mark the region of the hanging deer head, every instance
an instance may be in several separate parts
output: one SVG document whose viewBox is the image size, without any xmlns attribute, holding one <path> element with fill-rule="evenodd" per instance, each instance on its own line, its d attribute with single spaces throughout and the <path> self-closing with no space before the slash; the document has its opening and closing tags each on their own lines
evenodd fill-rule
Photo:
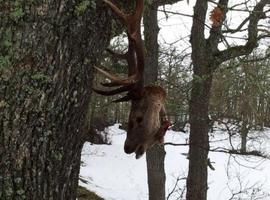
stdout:
<svg viewBox="0 0 270 200">
<path fill-rule="evenodd" d="M 128 78 L 124 79 L 107 71 L 106 69 L 95 67 L 98 71 L 112 81 L 108 83 L 102 83 L 103 86 L 108 87 L 119 87 L 115 89 L 107 91 L 94 89 L 96 93 L 107 96 L 127 92 L 127 94 L 114 102 L 131 101 L 131 106 L 128 123 L 127 136 L 124 147 L 125 152 L 129 154 L 135 152 L 138 159 L 147 149 L 147 148 L 158 142 L 162 143 L 166 131 L 170 125 L 166 119 L 166 115 L 164 106 L 166 95 L 165 91 L 161 87 L 152 85 L 146 86 L 144 87 L 143 81 L 144 69 L 144 49 L 140 29 L 143 7 L 143 0 L 136 0 L 136 7 L 134 12 L 130 14 L 127 14 L 123 12 L 109 0 L 103 0 L 117 15 L 127 28 L 128 46 L 128 51 L 124 54 L 117 54 L 110 50 L 108 50 L 112 55 L 127 61 L 128 65 Z"/>
</svg>

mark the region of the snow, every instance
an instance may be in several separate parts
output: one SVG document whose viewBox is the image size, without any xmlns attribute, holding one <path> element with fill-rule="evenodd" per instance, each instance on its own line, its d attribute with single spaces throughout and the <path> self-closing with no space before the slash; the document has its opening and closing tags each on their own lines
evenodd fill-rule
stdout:
<svg viewBox="0 0 270 200">
<path fill-rule="evenodd" d="M 84 186 L 90 190 L 95 192 L 106 200 L 148 200 L 148 192 L 145 155 L 137 161 L 134 154 L 130 155 L 124 154 L 123 145 L 126 135 L 125 131 L 118 129 L 119 123 L 113 126 L 109 127 L 109 132 L 112 141 L 112 145 L 92 145 L 89 143 L 85 143 L 82 158 L 83 164 L 79 175 L 88 182 L 86 183 L 80 182 L 80 185 Z M 248 156 L 233 156 L 223 153 L 210 152 L 209 157 L 215 170 L 208 170 L 208 200 L 227 200 L 231 198 L 234 193 L 243 192 L 235 196 L 235 199 L 254 199 L 258 197 L 263 200 L 269 200 L 270 176 L 268 172 L 270 168 L 270 161 L 265 159 Z M 166 145 L 165 172 L 166 170 L 166 189 L 167 195 L 171 192 L 174 187 L 177 178 L 186 178 L 188 170 L 188 162 L 186 155 L 188 152 L 188 146 L 176 146 Z M 269 141 L 270 131 L 267 129 L 263 132 L 254 132 L 249 135 L 255 136 L 259 134 L 260 138 L 248 143 L 248 149 L 253 150 L 255 147 L 265 151 L 270 152 L 270 143 L 265 141 Z M 216 130 L 214 134 L 210 134 L 211 143 L 211 148 L 222 147 L 230 147 L 228 140 L 228 135 L 222 130 Z M 168 131 L 166 135 L 165 142 L 182 143 L 187 143 L 189 135 L 181 132 Z M 175 192 L 171 195 L 169 199 L 177 199 L 185 186 L 185 179 L 181 179 Z M 239 139 L 235 135 L 232 140 L 235 149 L 239 144 Z"/>
</svg>

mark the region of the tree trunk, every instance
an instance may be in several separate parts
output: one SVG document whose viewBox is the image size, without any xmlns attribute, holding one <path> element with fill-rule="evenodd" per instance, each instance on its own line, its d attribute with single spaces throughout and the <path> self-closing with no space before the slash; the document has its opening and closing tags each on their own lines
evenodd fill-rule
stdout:
<svg viewBox="0 0 270 200">
<path fill-rule="evenodd" d="M 201 81 L 193 80 L 189 112 L 190 116 L 189 120 L 190 124 L 190 135 L 189 164 L 189 168 L 187 182 L 187 200 L 207 200 L 207 188 L 208 190 L 207 181 L 207 164 L 209 145 L 208 130 L 209 132 L 209 123 L 208 112 L 210 91 L 212 79 L 211 75 L 205 79 Z M 195 75 L 199 75 L 196 72 Z"/>
<path fill-rule="evenodd" d="M 149 200 L 165 200 L 165 186 L 166 176 L 164 168 L 164 162 L 166 151 L 165 153 L 164 146 L 159 145 L 155 145 L 147 151 L 146 155 L 147 167 L 148 182 L 149 196 Z"/>
<path fill-rule="evenodd" d="M 76 199 L 76 192 L 80 167 L 80 157 L 83 144 L 83 135 L 85 131 L 85 119 L 90 100 L 93 73 L 92 67 L 108 42 L 110 26 L 106 10 L 98 1 L 84 8 L 73 1 L 49 1 L 33 4 L 29 1 L 19 1 L 5 5 L 22 9 L 22 13 L 18 12 L 15 20 L 9 11 L 14 9 L 7 9 L 1 17 L 1 36 L 9 34 L 10 38 L 4 38 L 13 45 L 5 52 L 10 60 L 5 69 L 1 69 L 0 74 L 0 135 L 1 139 L 0 148 L 0 199 L 11 199 L 44 200 L 55 199 L 59 200 Z"/>
<path fill-rule="evenodd" d="M 246 151 L 247 142 L 247 138 L 249 130 L 247 126 L 248 126 L 248 124 L 246 120 L 243 120 L 240 132 L 241 136 L 241 147 L 240 151 L 243 153 L 247 152 Z"/>
<path fill-rule="evenodd" d="M 203 0 L 204 1 L 197 1 L 194 10 L 194 15 L 191 33 L 192 56 L 193 66 L 193 76 L 191 96 L 189 104 L 190 139 L 189 152 L 189 168 L 187 180 L 187 189 L 186 200 L 207 200 L 207 163 L 209 147 L 209 140 L 208 136 L 209 126 L 208 110 L 209 104 L 210 92 L 212 81 L 213 68 L 212 63 L 210 66 L 210 53 L 212 49 L 207 44 L 207 42 L 204 37 L 204 30 L 205 28 L 203 23 L 205 20 L 207 9 L 207 1 Z"/>
<path fill-rule="evenodd" d="M 159 30 L 157 18 L 157 7 L 147 6 L 144 12 L 144 30 L 146 53 L 145 76 L 145 84 L 153 84 L 157 82 L 158 72 L 158 34 Z M 150 149 L 146 152 L 147 170 L 148 178 L 149 200 L 165 200 L 165 183 L 166 177 L 164 167 L 165 154 L 164 146 L 156 145 Z"/>
</svg>

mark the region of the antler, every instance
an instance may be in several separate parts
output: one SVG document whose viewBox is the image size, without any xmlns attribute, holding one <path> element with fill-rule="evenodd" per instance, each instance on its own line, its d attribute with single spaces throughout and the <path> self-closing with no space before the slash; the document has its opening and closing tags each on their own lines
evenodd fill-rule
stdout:
<svg viewBox="0 0 270 200">
<path fill-rule="evenodd" d="M 124 79 L 118 76 L 103 69 L 98 67 L 95 67 L 99 73 L 103 74 L 106 77 L 112 81 L 109 83 L 102 83 L 103 86 L 107 87 L 122 86 L 111 91 L 106 91 L 94 89 L 95 92 L 102 95 L 113 95 L 128 91 L 128 95 L 116 101 L 126 101 L 131 100 L 138 97 L 138 95 L 142 92 L 143 86 L 144 57 L 143 43 L 142 43 L 140 27 L 142 15 L 143 7 L 143 0 L 136 0 L 136 7 L 135 12 L 131 13 L 132 14 L 127 14 L 123 12 L 109 0 L 103 0 L 117 15 L 120 18 L 127 28 L 128 44 L 129 42 L 127 53 L 122 55 L 115 53 L 110 50 L 106 50 L 111 54 L 123 59 L 127 60 L 129 71 L 128 78 Z M 136 92 L 138 94 L 133 94 Z"/>
</svg>

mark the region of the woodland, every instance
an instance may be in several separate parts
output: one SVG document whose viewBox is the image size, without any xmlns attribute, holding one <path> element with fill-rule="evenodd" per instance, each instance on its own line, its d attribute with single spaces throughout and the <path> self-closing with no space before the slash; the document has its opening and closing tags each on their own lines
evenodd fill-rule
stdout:
<svg viewBox="0 0 270 200">
<path fill-rule="evenodd" d="M 0 1 L 0 199 L 31 200 L 67 200 L 102 199 L 79 185 L 84 178 L 80 176 L 82 150 L 85 143 L 111 145 L 106 133 L 106 127 L 116 124 L 121 124 L 120 128 L 126 131 L 126 138 L 122 145 L 122 151 L 132 156 L 133 160 L 143 159 L 147 167 L 148 200 L 164 200 L 170 197 L 166 189 L 166 176 L 164 162 L 167 155 L 164 146 L 169 145 L 173 148 L 188 147 L 188 152 L 185 156 L 188 161 L 187 176 L 181 178 L 185 181 L 183 192 L 175 199 L 196 200 L 208 200 L 209 170 L 215 170 L 215 163 L 209 157 L 209 152 L 216 152 L 248 158 L 252 157 L 270 160 L 270 149 L 262 149 L 258 144 L 250 148 L 250 144 L 262 138 L 257 132 L 262 133 L 270 128 L 270 5 L 270 0 L 136 0 L 132 1 L 116 0 L 77 0 L 55 1 L 22 0 Z M 213 148 L 209 138 L 216 134 L 216 125 L 224 127 L 223 134 L 227 135 L 226 141 L 232 145 L 233 137 L 237 136 L 239 145 L 235 146 Z M 168 128 L 180 134 L 188 134 L 188 139 L 184 143 L 163 141 Z M 270 196 L 258 196 L 254 194 L 246 199 L 270 199 Z M 241 190 L 231 196 L 230 200 L 243 199 L 237 195 L 246 191 Z M 166 24 L 172 19 L 170 32 L 164 33 Z"/>
</svg>

